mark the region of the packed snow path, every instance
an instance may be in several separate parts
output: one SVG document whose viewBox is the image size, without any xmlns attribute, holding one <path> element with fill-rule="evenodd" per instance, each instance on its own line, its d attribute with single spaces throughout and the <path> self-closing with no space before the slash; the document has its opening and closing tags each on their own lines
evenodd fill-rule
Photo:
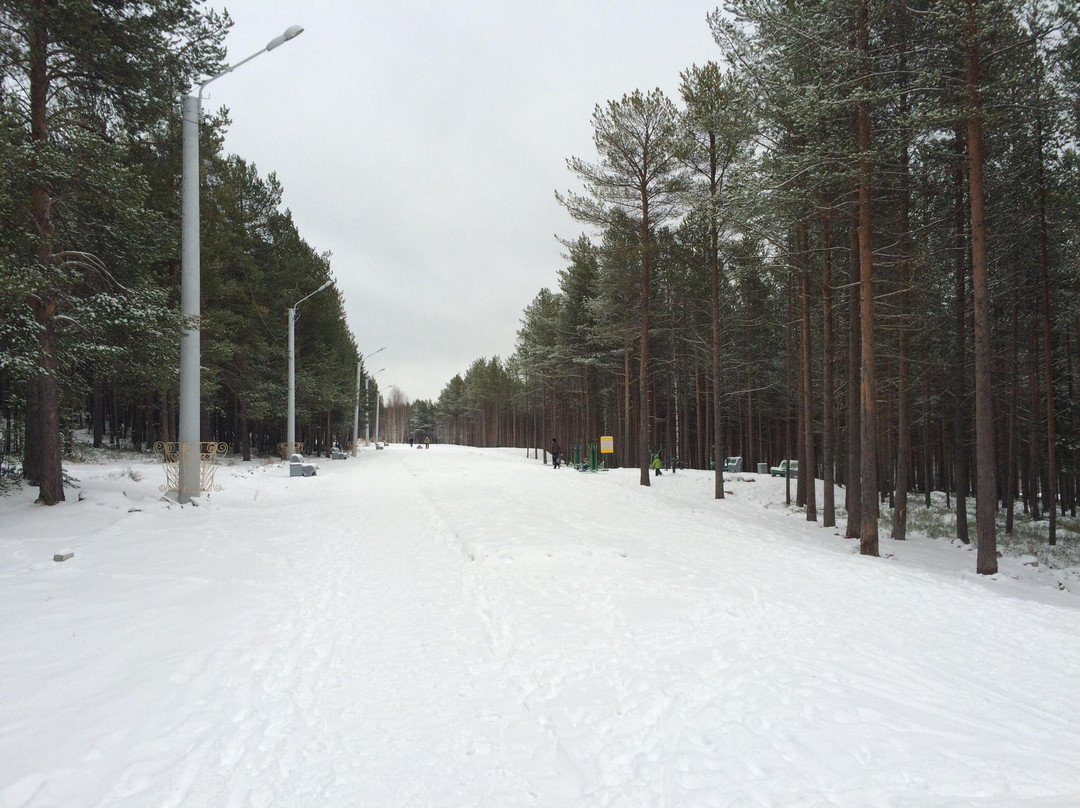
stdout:
<svg viewBox="0 0 1080 808">
<path fill-rule="evenodd" d="M 1076 595 L 1001 575 L 989 580 L 969 574 L 974 557 L 935 542 L 882 543 L 896 558 L 862 559 L 850 543 L 766 501 L 781 502 L 783 481 L 743 474 L 729 481 L 729 499 L 714 503 L 710 473 L 666 474 L 644 489 L 633 470 L 591 474 L 549 468 L 517 451 L 394 447 L 322 465 L 315 479 L 288 478 L 282 465 L 221 470 L 225 491 L 183 508 L 157 501 L 157 467 L 81 469 L 84 500 L 46 509 L 31 505 L 32 491 L 0 501 L 0 797 L 8 806 L 491 806 L 1075 806 L 1080 804 L 1080 603 Z M 60 548 L 76 552 L 63 564 L 50 560 Z"/>
</svg>

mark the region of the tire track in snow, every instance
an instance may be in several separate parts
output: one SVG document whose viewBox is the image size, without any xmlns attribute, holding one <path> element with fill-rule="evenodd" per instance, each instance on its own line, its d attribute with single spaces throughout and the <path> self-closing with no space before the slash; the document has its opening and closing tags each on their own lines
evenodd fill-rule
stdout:
<svg viewBox="0 0 1080 808">
<path fill-rule="evenodd" d="M 318 481 L 262 481 L 275 498 L 244 509 L 236 496 L 217 518 L 213 503 L 172 517 L 184 528 L 135 534 L 146 516 L 125 517 L 123 531 L 99 535 L 124 563 L 97 566 L 90 542 L 59 580 L 36 582 L 65 605 L 33 625 L 52 633 L 59 615 L 78 623 L 83 576 L 108 577 L 110 590 L 79 628 L 96 629 L 120 647 L 85 655 L 93 690 L 64 700 L 55 713 L 106 728 L 53 756 L 64 763 L 25 772 L 2 795 L 16 805 L 212 806 L 504 806 L 873 805 L 967 806 L 976 794 L 1008 805 L 1074 805 L 1080 744 L 1066 660 L 1075 659 L 1075 614 L 884 560 L 860 559 L 822 531 L 739 495 L 706 506 L 712 478 L 681 472 L 641 491 L 632 475 L 578 475 L 479 452 L 382 451 L 320 470 Z M 0 732 L 0 739 L 24 738 L 35 712 L 24 710 Z M 95 642 L 81 637 L 60 647 L 70 654 Z M 109 783 L 108 798 L 78 785 Z M 163 642 L 138 644 L 145 632 L 161 632 Z"/>
<path fill-rule="evenodd" d="M 551 533 L 573 533 L 574 539 L 563 543 L 577 550 L 550 554 L 539 575 L 517 575 L 513 553 L 508 561 L 496 551 L 485 554 L 469 547 L 468 524 L 477 512 L 498 512 L 510 493 L 493 485 L 493 491 L 470 495 L 467 508 L 460 507 L 463 491 L 448 491 L 441 484 L 437 494 L 425 495 L 444 534 L 472 560 L 472 594 L 484 614 L 493 656 L 488 674 L 511 681 L 525 709 L 578 771 L 589 804 L 604 804 L 611 794 L 650 793 L 660 798 L 681 775 L 679 762 L 670 773 L 666 765 L 679 741 L 658 731 L 672 722 L 674 714 L 701 710 L 715 694 L 698 687 L 702 695 L 695 700 L 693 685 L 710 677 L 702 665 L 719 672 L 725 664 L 721 655 L 707 654 L 692 661 L 693 676 L 677 690 L 655 688 L 657 661 L 686 650 L 673 637 L 669 625 L 639 628 L 641 613 L 625 611 L 625 599 L 637 588 L 642 599 L 655 595 L 655 588 L 643 581 L 628 583 L 623 573 L 632 565 L 625 545 L 577 530 L 573 520 L 558 520 Z M 559 569 L 569 558 L 595 570 L 586 582 Z M 517 522 L 529 522 L 529 506 L 515 502 Z M 627 636 L 634 637 L 641 652 L 626 656 Z M 554 627 L 555 634 L 533 631 L 532 621 Z M 668 564 L 681 571 L 688 556 L 678 554 Z M 535 563 L 535 554 L 523 559 Z"/>
<path fill-rule="evenodd" d="M 326 712 L 313 708 L 326 684 L 324 671 L 336 648 L 318 642 L 320 619 L 330 612 L 341 573 L 331 566 L 319 568 L 316 578 L 290 567 L 289 558 L 279 553 L 297 540 L 268 530 L 265 539 L 277 552 L 264 547 L 260 552 L 280 572 L 279 586 L 263 593 L 261 607 L 234 626 L 218 646 L 192 650 L 178 662 L 170 678 L 171 687 L 187 701 L 179 720 L 158 730 L 160 741 L 147 742 L 137 755 L 152 761 L 177 738 L 190 738 L 183 758 L 164 771 L 148 771 L 148 764 L 136 763 L 121 774 L 102 804 L 133 805 L 141 794 L 151 804 L 273 805 L 284 784 L 312 761 L 294 741 L 298 734 L 320 736 L 326 728 Z M 206 545 L 229 540 L 226 527 L 210 523 Z"/>
<path fill-rule="evenodd" d="M 898 650 L 894 637 L 919 640 L 920 632 L 905 624 L 921 621 L 947 636 L 949 616 L 924 607 L 919 599 L 927 575 L 822 549 L 821 530 L 806 524 L 807 544 L 794 542 L 787 512 L 769 513 L 736 497 L 711 509 L 670 507 L 675 486 L 642 492 L 624 480 L 574 477 L 544 486 L 570 519 L 491 479 L 478 491 L 464 467 L 456 480 L 442 481 L 429 493 L 454 539 L 474 561 L 476 600 L 486 605 L 495 674 L 510 680 L 526 705 L 590 779 L 585 804 L 694 804 L 694 796 L 724 791 L 736 804 L 740 798 L 795 804 L 824 798 L 855 807 L 874 797 L 847 784 L 866 781 L 865 769 L 885 772 L 876 779 L 881 788 L 922 787 L 941 777 L 941 716 L 951 716 L 957 751 L 943 766 L 957 774 L 985 769 L 976 752 L 985 733 L 1023 758 L 1035 749 L 1004 720 L 980 718 L 987 704 L 965 697 L 953 713 L 948 712 L 964 684 L 936 686 L 945 667 L 962 671 L 967 660 L 935 646 Z M 596 531 L 582 519 L 595 501 L 607 502 L 633 530 L 616 535 Z M 987 608 L 984 593 L 959 593 L 959 612 Z M 1022 782 L 1033 762 L 1004 762 L 1012 781 Z M 1061 771 L 1078 739 L 1072 731 L 1058 758 Z M 903 707 L 928 698 L 931 703 L 922 712 Z M 1002 618 L 1011 607 L 1003 602 L 993 609 Z M 809 600 L 794 599 L 794 593 L 813 593 Z M 979 791 L 974 773 L 968 794 Z M 970 648 L 958 635 L 957 649 Z"/>
<path fill-rule="evenodd" d="M 438 541 L 468 562 L 463 569 L 465 597 L 474 604 L 484 632 L 484 641 L 489 654 L 488 658 L 476 660 L 471 675 L 480 680 L 507 682 L 513 689 L 521 712 L 546 738 L 557 759 L 561 773 L 568 776 L 580 787 L 585 787 L 589 781 L 588 775 L 568 751 L 544 714 L 536 712 L 530 705 L 530 687 L 520 685 L 520 676 L 514 677 L 515 665 L 508 650 L 510 639 L 495 615 L 508 605 L 493 599 L 484 580 L 486 576 L 473 550 L 452 525 L 446 508 L 438 504 L 431 488 L 421 482 L 417 490 L 419 502 L 424 511 Z"/>
</svg>

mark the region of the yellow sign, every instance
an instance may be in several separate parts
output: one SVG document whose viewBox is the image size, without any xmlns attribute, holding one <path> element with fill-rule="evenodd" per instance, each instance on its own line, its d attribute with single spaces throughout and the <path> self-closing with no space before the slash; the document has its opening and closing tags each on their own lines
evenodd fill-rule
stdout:
<svg viewBox="0 0 1080 808">
<path fill-rule="evenodd" d="M 600 436 L 600 450 L 602 454 L 614 453 L 613 444 L 613 436 Z"/>
</svg>

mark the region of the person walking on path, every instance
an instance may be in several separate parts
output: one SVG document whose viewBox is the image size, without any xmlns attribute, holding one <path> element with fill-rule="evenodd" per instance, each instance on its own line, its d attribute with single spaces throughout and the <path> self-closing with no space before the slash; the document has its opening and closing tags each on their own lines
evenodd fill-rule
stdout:
<svg viewBox="0 0 1080 808">
<path fill-rule="evenodd" d="M 551 446 L 551 450 L 553 466 L 555 469 L 559 468 L 559 460 L 561 452 L 561 449 L 556 439 L 552 437 Z"/>
</svg>

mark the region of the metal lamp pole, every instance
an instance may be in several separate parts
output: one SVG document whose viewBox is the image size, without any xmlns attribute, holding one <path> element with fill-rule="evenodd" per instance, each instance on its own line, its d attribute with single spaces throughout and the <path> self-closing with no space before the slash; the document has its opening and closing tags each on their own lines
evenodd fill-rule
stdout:
<svg viewBox="0 0 1080 808">
<path fill-rule="evenodd" d="M 286 456 L 290 457 L 295 451 L 295 324 L 296 310 L 299 305 L 311 297 L 327 288 L 332 284 L 332 280 L 328 280 L 320 287 L 300 300 L 292 307 L 288 309 L 288 392 L 287 421 L 287 447 Z"/>
<path fill-rule="evenodd" d="M 356 456 L 357 452 L 358 436 L 358 430 L 360 403 L 360 392 L 359 388 L 363 361 L 362 358 L 357 364 L 357 381 L 356 390 L 357 396 L 354 414 L 353 435 L 353 444 L 352 455 Z M 385 350 L 385 345 L 366 357 L 369 358 L 382 351 Z M 365 378 L 365 398 L 367 390 L 367 382 Z"/>
<path fill-rule="evenodd" d="M 360 383 L 362 364 L 362 360 L 357 360 L 357 367 L 356 400 L 354 414 L 354 420 L 352 434 L 352 449 L 351 453 L 354 458 L 357 454 L 358 432 L 360 396 Z"/>
<path fill-rule="evenodd" d="M 202 82 L 196 95 L 185 95 L 182 106 L 182 234 L 181 309 L 185 322 L 180 345 L 179 420 L 179 481 L 178 500 L 184 504 L 201 493 L 200 466 L 201 461 L 200 408 L 200 305 L 199 129 L 202 94 L 207 85 L 265 52 L 272 50 L 303 32 L 303 27 L 294 25 L 268 43 L 265 48 Z"/>
<path fill-rule="evenodd" d="M 375 429 L 376 445 L 379 441 L 379 419 L 381 404 L 381 391 L 377 389 L 377 403 L 376 414 Z"/>
<path fill-rule="evenodd" d="M 368 375 L 365 379 L 365 400 L 366 398 L 370 379 L 385 369 L 385 367 Z M 366 418 L 365 425 L 365 444 L 370 443 L 370 420 Z M 376 430 L 376 440 L 377 438 L 377 428 Z"/>
<path fill-rule="evenodd" d="M 365 445 L 370 444 L 370 421 L 368 417 L 365 417 Z M 369 386 L 370 376 L 366 376 L 365 379 L 364 393 L 365 391 L 365 400 L 366 402 Z"/>
</svg>

